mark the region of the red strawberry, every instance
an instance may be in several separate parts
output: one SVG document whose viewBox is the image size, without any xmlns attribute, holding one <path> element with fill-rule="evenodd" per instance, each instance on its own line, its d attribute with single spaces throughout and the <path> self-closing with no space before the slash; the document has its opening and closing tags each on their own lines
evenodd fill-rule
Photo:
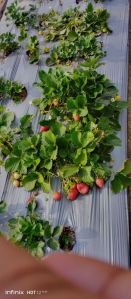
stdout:
<svg viewBox="0 0 131 299">
<path fill-rule="evenodd" d="M 40 133 L 45 132 L 49 130 L 49 127 L 46 125 L 44 126 L 40 126 L 39 132 L 42 132 Z"/>
<path fill-rule="evenodd" d="M 76 189 L 77 191 L 77 184 L 75 184 L 71 187 L 70 191 Z"/>
<path fill-rule="evenodd" d="M 30 204 L 32 202 L 33 198 L 33 196 L 30 196 L 27 200 L 27 204 Z"/>
<path fill-rule="evenodd" d="M 74 187 L 73 189 L 72 187 L 68 194 L 68 199 L 72 201 L 74 201 L 77 197 L 79 193 L 77 189 Z"/>
<path fill-rule="evenodd" d="M 90 188 L 89 185 L 88 185 L 84 183 L 78 183 L 77 185 L 77 189 L 81 195 L 82 193 L 83 195 L 88 193 Z"/>
<path fill-rule="evenodd" d="M 54 192 L 53 195 L 53 199 L 56 201 L 60 201 L 61 199 L 61 192 Z"/>
<path fill-rule="evenodd" d="M 74 120 L 79 122 L 81 118 L 80 115 L 73 114 L 73 118 Z"/>
<path fill-rule="evenodd" d="M 95 180 L 96 185 L 100 188 L 104 188 L 103 187 L 105 183 L 103 179 L 104 178 L 96 178 L 96 182 Z"/>
</svg>

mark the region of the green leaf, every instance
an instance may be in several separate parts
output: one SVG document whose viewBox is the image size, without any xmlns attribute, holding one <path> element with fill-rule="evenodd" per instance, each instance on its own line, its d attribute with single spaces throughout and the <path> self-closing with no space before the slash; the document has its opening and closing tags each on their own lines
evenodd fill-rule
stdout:
<svg viewBox="0 0 131 299">
<path fill-rule="evenodd" d="M 124 163 L 124 165 L 122 169 L 122 173 L 126 175 L 127 175 L 131 173 L 131 159 L 127 159 Z"/>
<path fill-rule="evenodd" d="M 45 83 L 47 79 L 48 75 L 47 74 L 44 70 L 40 70 L 42 71 L 39 71 L 39 77 L 42 82 Z"/>
<path fill-rule="evenodd" d="M 21 119 L 20 121 L 21 125 L 21 129 L 24 129 L 30 126 L 33 118 L 35 116 L 31 115 L 24 115 Z"/>
<path fill-rule="evenodd" d="M 77 40 L 78 38 L 78 34 L 74 31 L 70 31 L 68 35 L 68 40 L 72 42 L 73 41 Z"/>
<path fill-rule="evenodd" d="M 13 112 L 6 112 L 4 115 L 4 122 L 5 122 L 7 127 L 10 127 L 12 123 L 14 120 L 15 116 Z"/>
<path fill-rule="evenodd" d="M 19 143 L 19 149 L 24 152 L 31 148 L 32 146 L 32 141 L 30 137 L 25 138 L 27 139 L 22 139 Z"/>
<path fill-rule="evenodd" d="M 44 231 L 45 233 L 45 238 L 47 238 L 47 239 L 51 237 L 53 232 L 53 229 L 51 225 L 50 224 L 46 226 Z"/>
<path fill-rule="evenodd" d="M 63 230 L 63 226 L 59 226 L 61 225 L 57 226 L 56 226 L 53 231 L 52 236 L 53 237 L 59 237 L 61 234 Z"/>
<path fill-rule="evenodd" d="M 121 178 L 121 177 L 118 173 L 111 182 L 111 188 L 114 193 L 118 193 L 122 191 L 123 189 L 123 184 Z"/>
<path fill-rule="evenodd" d="M 91 132 L 84 132 L 82 135 L 82 146 L 85 147 L 90 143 L 93 141 L 94 141 L 94 134 Z"/>
<path fill-rule="evenodd" d="M 79 168 L 80 167 L 73 165 L 69 165 L 62 167 L 59 171 L 61 176 L 65 177 L 69 177 L 76 174 L 77 172 L 78 174 Z"/>
<path fill-rule="evenodd" d="M 38 106 L 41 104 L 42 100 L 42 98 L 37 98 L 32 101 L 33 105 Z"/>
<path fill-rule="evenodd" d="M 100 177 L 104 179 L 105 180 L 107 180 L 111 175 L 111 170 L 108 166 L 103 164 L 95 163 L 93 169 L 94 172 L 97 177 Z"/>
<path fill-rule="evenodd" d="M 80 108 L 86 107 L 84 106 L 87 104 L 87 100 L 85 96 L 86 95 L 78 95 L 76 98 L 77 107 Z"/>
<path fill-rule="evenodd" d="M 61 137 L 65 134 L 66 128 L 66 127 L 60 123 L 56 122 L 55 122 L 52 127 L 52 130 L 56 137 L 57 136 Z"/>
<path fill-rule="evenodd" d="M 20 160 L 20 158 L 16 157 L 10 157 L 12 158 L 8 158 L 5 163 L 5 169 L 10 172 L 13 172 L 17 170 L 19 166 Z"/>
<path fill-rule="evenodd" d="M 49 193 L 51 188 L 50 181 L 45 181 L 45 180 L 42 174 L 41 173 L 37 173 L 38 175 L 38 181 L 42 188 L 43 192 L 48 193 Z"/>
<path fill-rule="evenodd" d="M 73 132 L 72 130 L 71 137 L 72 140 L 71 140 L 73 144 L 77 147 L 81 146 L 82 144 L 82 136 L 81 132 L 74 130 Z"/>
<path fill-rule="evenodd" d="M 128 177 L 128 176 L 131 172 L 131 159 L 128 159 L 128 160 L 124 162 L 124 167 L 122 167 L 122 169 L 118 172 L 116 174 L 114 177 L 114 178 L 111 182 L 111 186 L 112 190 L 114 193 L 118 193 L 125 189 L 126 188 L 130 186 L 131 186 L 131 177 Z"/>
<path fill-rule="evenodd" d="M 121 146 L 121 142 L 120 138 L 119 138 L 113 134 L 108 135 L 104 140 L 104 144 L 105 143 L 109 145 L 111 145 L 115 147 L 116 146 Z"/>
<path fill-rule="evenodd" d="M 83 166 L 87 164 L 87 154 L 86 149 L 77 149 L 77 150 L 73 155 L 73 159 L 75 163 L 79 165 L 83 165 Z"/>
<path fill-rule="evenodd" d="M 56 145 L 56 137 L 53 132 L 52 133 L 50 129 L 49 131 L 43 133 L 45 134 L 42 134 L 42 143 L 46 145 Z"/>
<path fill-rule="evenodd" d="M 73 111 L 77 109 L 77 103 L 74 99 L 70 98 L 67 100 L 67 108 L 71 111 Z"/>
<path fill-rule="evenodd" d="M 60 246 L 59 247 L 59 242 L 58 241 L 53 239 L 54 238 L 50 238 L 47 243 L 47 246 L 52 249 L 55 250 L 59 250 Z"/>
<path fill-rule="evenodd" d="M 103 107 L 105 107 L 103 103 L 96 103 L 94 107 L 96 111 L 97 110 L 99 111 L 103 109 L 105 108 Z"/>
<path fill-rule="evenodd" d="M 43 192 L 48 193 L 50 192 L 51 188 L 50 183 L 45 181 L 41 184 Z"/>
<path fill-rule="evenodd" d="M 27 209 L 29 214 L 31 211 L 31 213 L 35 211 L 37 207 L 37 202 L 35 197 L 30 203 L 29 202 Z"/>
<path fill-rule="evenodd" d="M 37 258 L 42 258 L 44 254 L 44 248 L 43 248 L 45 244 L 45 243 L 41 241 L 38 243 L 38 247 L 37 247 L 35 256 L 39 257 Z"/>
<path fill-rule="evenodd" d="M 120 111 L 124 110 L 124 109 L 128 108 L 128 102 L 126 101 L 121 101 L 117 102 L 117 107 L 119 110 Z"/>
<path fill-rule="evenodd" d="M 39 176 L 35 173 L 30 174 L 26 175 L 27 176 L 23 179 L 22 184 L 23 182 L 23 187 L 24 187 L 26 191 L 32 191 L 35 187 L 38 177 Z"/>
<path fill-rule="evenodd" d="M 78 175 L 80 176 L 82 181 L 89 184 L 92 184 L 94 180 L 91 174 L 91 172 L 92 168 L 89 166 L 85 166 L 87 167 L 82 167 L 80 170 Z"/>
<path fill-rule="evenodd" d="M 88 113 L 88 108 L 86 106 L 85 108 L 79 109 L 79 114 L 83 117 L 87 115 Z"/>
<path fill-rule="evenodd" d="M 89 13 L 93 14 L 94 9 L 92 3 L 89 3 L 86 9 L 87 13 Z"/>
</svg>

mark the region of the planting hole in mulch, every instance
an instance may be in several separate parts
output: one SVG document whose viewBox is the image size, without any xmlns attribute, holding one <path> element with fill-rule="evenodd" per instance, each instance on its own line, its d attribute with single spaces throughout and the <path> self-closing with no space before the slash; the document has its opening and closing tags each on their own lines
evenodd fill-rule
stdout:
<svg viewBox="0 0 131 299">
<path fill-rule="evenodd" d="M 69 227 L 64 227 L 61 235 L 59 238 L 60 246 L 61 249 L 65 251 L 72 251 L 76 243 L 76 235 L 74 229 L 72 227 L 68 226 Z"/>
</svg>

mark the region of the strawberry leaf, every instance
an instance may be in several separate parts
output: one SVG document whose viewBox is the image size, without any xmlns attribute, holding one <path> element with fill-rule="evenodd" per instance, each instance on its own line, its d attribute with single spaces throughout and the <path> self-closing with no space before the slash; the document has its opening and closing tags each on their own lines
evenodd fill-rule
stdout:
<svg viewBox="0 0 131 299">
<path fill-rule="evenodd" d="M 47 246 L 52 249 L 55 250 L 59 250 L 60 246 L 59 247 L 59 242 L 56 240 L 52 238 L 50 238 L 47 242 Z"/>
<path fill-rule="evenodd" d="M 79 168 L 80 167 L 73 165 L 69 165 L 65 166 L 59 169 L 59 171 L 60 175 L 66 178 L 76 174 L 77 172 L 78 174 Z"/>
<path fill-rule="evenodd" d="M 24 187 L 26 191 L 30 191 L 34 189 L 38 178 L 38 175 L 35 173 L 30 174 L 26 175 L 27 176 L 23 179 L 23 183 L 22 181 Z"/>
<path fill-rule="evenodd" d="M 82 167 L 79 171 L 78 175 L 80 176 L 82 182 L 89 183 L 87 184 L 92 184 L 94 180 L 91 174 L 91 170 L 92 170 L 91 166 L 85 166 L 87 167 Z"/>
</svg>

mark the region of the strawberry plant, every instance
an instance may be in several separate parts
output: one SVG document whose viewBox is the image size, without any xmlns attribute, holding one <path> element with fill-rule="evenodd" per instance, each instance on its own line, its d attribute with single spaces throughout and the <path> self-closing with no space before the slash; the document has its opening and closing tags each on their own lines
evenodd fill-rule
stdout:
<svg viewBox="0 0 131 299">
<path fill-rule="evenodd" d="M 7 96 L 7 97 L 12 98 L 13 101 L 17 103 L 21 102 L 19 101 L 24 101 L 27 96 L 27 91 L 23 84 L 19 83 L 19 82 L 7 80 L 5 84 L 5 92 Z"/>
<path fill-rule="evenodd" d="M 83 183 L 89 185 L 85 187 L 86 190 L 96 182 L 98 186 L 98 178 L 99 180 L 99 186 L 103 187 L 104 183 L 111 175 L 110 163 L 112 159 L 111 157 L 111 153 L 115 146 L 120 146 L 121 144 L 120 140 L 117 136 L 117 132 L 120 130 L 119 117 L 122 110 L 127 107 L 127 103 L 120 100 L 117 89 L 104 74 L 99 74 L 94 68 L 95 64 L 98 61 L 93 59 L 89 62 L 83 63 L 83 65 L 71 72 L 65 72 L 61 69 L 50 69 L 47 74 L 44 70 L 39 72 L 40 80 L 39 86 L 42 88 L 44 96 L 42 99 L 36 99 L 34 102 L 44 114 L 49 114 L 51 119 L 47 120 L 41 121 L 41 126 L 47 125 L 50 129 L 56 135 L 58 148 L 57 158 L 58 162 L 55 167 L 56 173 L 62 179 L 64 188 L 68 193 L 70 190 L 69 199 L 74 200 L 78 194 L 78 189 L 72 187 L 76 183 Z M 79 116 L 79 122 L 77 116 L 77 122 L 73 115 Z M 62 136 L 58 138 L 56 134 L 57 133 L 61 134 Z M 54 100 L 57 101 L 57 106 L 54 106 Z"/>
<path fill-rule="evenodd" d="M 0 80 L 0 99 L 1 101 L 6 99 L 11 98 L 14 102 L 19 103 L 20 101 L 24 101 L 27 96 L 27 91 L 23 84 L 20 83 L 16 81 L 5 80 L 5 79 L 1 77 Z"/>
<path fill-rule="evenodd" d="M 27 38 L 28 36 L 27 30 L 26 30 L 24 26 L 20 26 L 20 34 L 18 38 L 19 42 L 21 42 Z"/>
<path fill-rule="evenodd" d="M 0 106 L 0 164 L 3 164 L 3 159 L 7 156 L 8 156 L 10 152 L 12 149 L 12 138 L 14 135 L 13 129 L 10 128 L 12 127 L 14 120 L 14 113 L 12 112 L 6 111 L 5 107 L 4 106 Z"/>
<path fill-rule="evenodd" d="M 40 58 L 39 42 L 38 38 L 36 37 L 38 36 L 31 36 L 28 43 L 26 47 L 26 52 L 29 58 L 29 62 L 32 64 L 37 64 L 39 62 Z"/>
<path fill-rule="evenodd" d="M 7 57 L 5 56 L 7 56 L 19 48 L 19 45 L 16 39 L 15 35 L 9 32 L 5 33 L 0 34 L 0 55 Z"/>
<path fill-rule="evenodd" d="M 60 226 L 53 227 L 47 220 L 43 219 L 41 219 L 39 215 L 36 211 L 36 203 L 34 198 L 28 205 L 27 210 L 27 215 L 25 216 L 18 216 L 9 220 L 9 224 L 8 225 L 9 229 L 8 234 L 8 239 L 20 246 L 25 248 L 30 253 L 34 256 L 41 258 L 46 254 L 47 248 L 49 248 L 53 250 L 59 250 L 60 247 L 59 242 L 59 237 L 61 234 L 63 228 Z"/>
<path fill-rule="evenodd" d="M 6 159 L 12 150 L 13 146 L 13 145 L 19 137 L 19 139 L 24 138 L 29 134 L 32 132 L 31 127 L 32 115 L 27 115 L 21 118 L 19 128 L 15 128 L 14 119 L 15 121 L 15 116 L 13 112 L 7 111 L 6 110 L 4 106 L 0 106 L 0 164 L 3 165 L 4 165 L 5 157 Z"/>
<path fill-rule="evenodd" d="M 124 161 L 122 168 L 115 174 L 113 180 L 111 182 L 112 191 L 115 193 L 118 193 L 122 191 L 130 186 L 131 186 L 131 159 L 127 159 L 129 160 Z"/>
<path fill-rule="evenodd" d="M 36 28 L 37 18 L 36 11 L 36 7 L 32 5 L 30 5 L 30 9 L 29 10 L 25 10 L 25 8 L 20 6 L 18 2 L 18 0 L 16 0 L 9 6 L 8 6 L 5 15 L 6 13 L 6 18 L 9 22 L 10 20 L 18 27 L 23 26 L 28 29 L 29 28 Z"/>
<path fill-rule="evenodd" d="M 67 39 L 69 35 L 75 32 L 79 35 L 85 35 L 89 34 L 93 32 L 97 36 L 103 33 L 110 33 L 111 31 L 109 27 L 108 26 L 108 22 L 109 14 L 106 9 L 98 8 L 100 9 L 94 9 L 92 4 L 90 3 L 84 11 L 81 11 L 79 7 L 72 8 L 66 11 L 65 11 L 63 15 L 61 15 L 53 10 L 48 13 L 49 14 L 44 14 L 40 16 L 40 26 L 44 31 L 43 35 L 45 36 L 46 41 L 52 41 L 62 39 Z"/>
<path fill-rule="evenodd" d="M 102 51 L 102 43 L 97 41 L 93 33 L 89 35 L 84 37 L 85 36 L 78 37 L 78 35 L 74 33 L 65 41 L 63 41 L 56 47 L 54 47 L 49 58 L 47 60 L 47 64 L 58 64 L 62 62 L 70 61 L 81 58 L 86 59 L 92 57 L 101 57 L 105 55 L 105 52 Z M 73 37 L 73 42 L 72 40 Z"/>
<path fill-rule="evenodd" d="M 12 173 L 16 172 L 20 175 L 20 179 L 21 183 L 27 191 L 33 190 L 33 189 L 41 186 L 44 192 L 49 192 L 51 187 L 50 186 L 50 178 L 51 174 L 50 172 L 56 159 L 57 153 L 56 136 L 50 131 L 41 133 L 23 138 L 17 141 L 14 145 L 11 153 L 5 163 L 5 166 L 8 171 Z"/>
<path fill-rule="evenodd" d="M 17 140 L 12 149 L 5 163 L 6 170 L 13 174 L 16 172 L 20 175 L 19 183 L 28 191 L 41 187 L 45 193 L 51 191 L 51 176 L 60 177 L 63 188 L 67 195 L 69 200 L 75 200 L 79 194 L 87 194 L 99 178 L 99 183 L 107 180 L 111 175 L 110 163 L 112 160 L 111 153 L 115 147 L 121 145 L 121 140 L 117 137 L 117 133 L 120 129 L 119 116 L 122 110 L 127 107 L 127 103 L 119 100 L 118 91 L 106 76 L 97 72 L 94 68 L 96 60 L 84 63 L 72 72 L 65 72 L 61 69 L 50 69 L 47 73 L 43 71 L 38 72 L 41 80 L 39 84 L 42 88 L 44 96 L 42 99 L 38 99 L 34 102 L 44 113 L 50 116 L 48 120 L 41 120 L 39 133 L 35 134 L 33 133 Z M 74 114 L 79 115 L 79 121 L 74 119 Z"/>
</svg>

